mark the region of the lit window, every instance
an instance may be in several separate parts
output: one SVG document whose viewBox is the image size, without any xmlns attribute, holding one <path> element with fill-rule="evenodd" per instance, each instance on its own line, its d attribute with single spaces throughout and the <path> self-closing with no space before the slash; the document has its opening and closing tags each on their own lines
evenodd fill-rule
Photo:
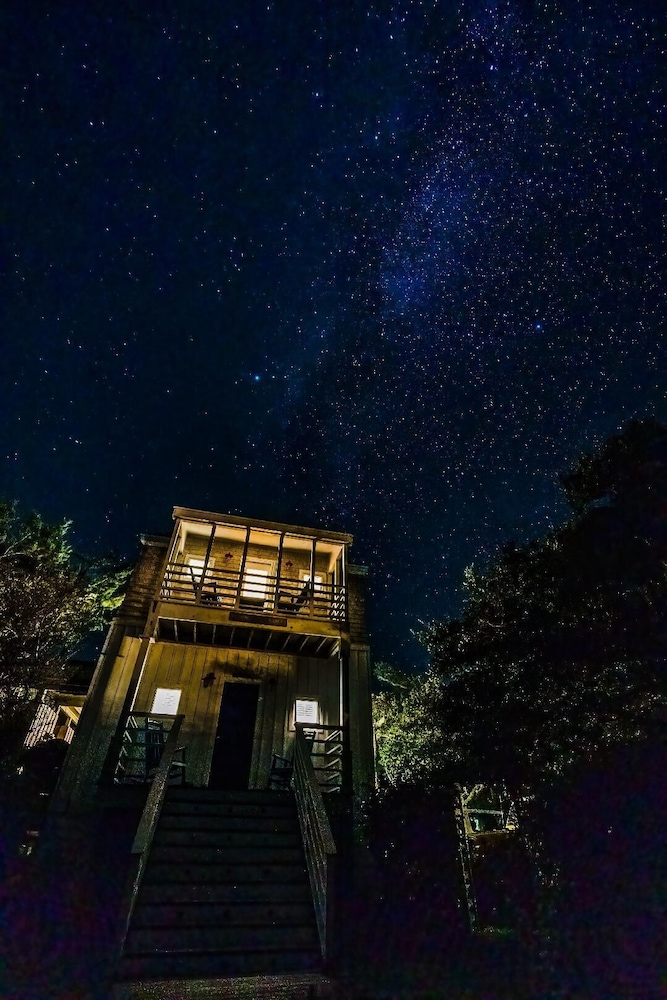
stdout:
<svg viewBox="0 0 667 1000">
<path fill-rule="evenodd" d="M 271 564 L 267 562 L 256 560 L 248 560 L 245 567 L 241 593 L 243 598 L 258 602 L 263 602 L 267 596 L 268 588 L 268 582 L 271 568 Z"/>
<path fill-rule="evenodd" d="M 295 723 L 316 724 L 319 722 L 319 708 L 318 701 L 314 699 L 297 699 L 295 703 Z"/>
<path fill-rule="evenodd" d="M 162 715 L 175 715 L 177 714 L 181 693 L 181 689 L 175 689 L 157 688 L 155 694 L 151 711 L 153 714 Z"/>
<path fill-rule="evenodd" d="M 200 582 L 203 575 L 205 563 L 205 559 L 201 558 L 189 557 L 187 560 L 187 564 L 190 570 L 191 576 L 195 582 Z M 212 560 L 209 560 L 209 568 L 213 565 Z"/>
<path fill-rule="evenodd" d="M 323 582 L 323 578 L 322 574 L 314 574 L 313 579 L 313 588 L 315 592 L 322 589 Z M 310 573 L 302 572 L 301 575 L 301 579 L 304 583 L 308 583 L 311 581 L 311 577 Z"/>
</svg>

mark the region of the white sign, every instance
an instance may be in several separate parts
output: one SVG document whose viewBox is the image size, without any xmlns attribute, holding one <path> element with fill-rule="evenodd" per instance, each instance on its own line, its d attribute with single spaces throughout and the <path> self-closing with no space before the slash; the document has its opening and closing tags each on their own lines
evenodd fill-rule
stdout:
<svg viewBox="0 0 667 1000">
<path fill-rule="evenodd" d="M 181 689 L 173 689 L 157 688 L 154 698 L 151 712 L 155 714 L 166 715 L 175 715 L 177 714 L 181 693 Z"/>
<path fill-rule="evenodd" d="M 317 724 L 319 720 L 318 715 L 318 701 L 310 699 L 297 699 L 295 706 L 295 721 L 298 723 L 304 723 Z"/>
</svg>

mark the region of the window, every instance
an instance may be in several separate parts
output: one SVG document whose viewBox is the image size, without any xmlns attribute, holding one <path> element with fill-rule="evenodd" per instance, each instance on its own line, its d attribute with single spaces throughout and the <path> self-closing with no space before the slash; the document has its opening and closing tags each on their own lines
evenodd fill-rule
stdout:
<svg viewBox="0 0 667 1000">
<path fill-rule="evenodd" d="M 205 558 L 201 557 L 188 557 L 186 562 L 195 583 L 199 583 L 201 580 L 204 572 L 205 562 Z M 207 569 L 207 572 L 213 568 L 214 564 L 214 560 L 209 558 Z"/>
<path fill-rule="evenodd" d="M 181 689 L 168 689 L 157 687 L 155 694 L 151 712 L 158 715 L 175 715 L 177 714 L 181 693 Z"/>
<path fill-rule="evenodd" d="M 304 699 L 298 698 L 295 703 L 295 723 L 314 724 L 318 724 L 319 720 L 319 705 L 317 700 L 313 699 Z"/>
<path fill-rule="evenodd" d="M 323 578 L 322 574 L 314 574 L 313 579 L 313 590 L 316 592 L 322 590 L 323 582 Z M 309 583 L 311 580 L 311 576 L 309 572 L 302 572 L 300 575 L 301 580 L 305 583 Z"/>
<path fill-rule="evenodd" d="M 268 593 L 269 578 L 273 566 L 270 562 L 262 560 L 247 560 L 244 571 L 241 593 L 243 600 L 263 605 Z"/>
<path fill-rule="evenodd" d="M 191 557 L 187 559 L 187 564 L 190 569 L 192 576 L 198 579 L 203 575 L 203 572 L 205 563 L 205 559 Z"/>
</svg>

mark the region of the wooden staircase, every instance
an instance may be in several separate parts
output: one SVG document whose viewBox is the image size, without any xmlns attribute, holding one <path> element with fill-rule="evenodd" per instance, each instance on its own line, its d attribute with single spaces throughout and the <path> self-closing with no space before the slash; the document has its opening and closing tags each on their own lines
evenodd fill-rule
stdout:
<svg viewBox="0 0 667 1000">
<path fill-rule="evenodd" d="M 206 789 L 170 788 L 166 795 L 118 969 L 117 982 L 126 984 L 160 980 L 181 981 L 319 973 L 323 965 L 293 792 L 268 791 L 213 791 Z"/>
</svg>

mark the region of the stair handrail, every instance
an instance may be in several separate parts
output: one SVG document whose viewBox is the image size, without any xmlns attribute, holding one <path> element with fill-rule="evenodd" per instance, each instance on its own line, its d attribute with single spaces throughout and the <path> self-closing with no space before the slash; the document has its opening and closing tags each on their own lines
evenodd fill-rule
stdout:
<svg viewBox="0 0 667 1000">
<path fill-rule="evenodd" d="M 139 821 L 131 849 L 132 861 L 123 900 L 118 955 L 122 954 L 152 844 L 165 797 L 171 770 L 176 754 L 184 748 L 177 743 L 184 714 L 175 715 L 172 726 L 168 733 L 160 760 L 150 785 L 141 817 Z"/>
<path fill-rule="evenodd" d="M 336 848 L 329 821 L 310 756 L 310 744 L 304 732 L 308 725 L 297 723 L 296 728 L 294 750 L 294 783 L 298 813 L 308 873 L 312 892 L 322 957 L 325 961 L 331 954 L 334 904 L 334 885 Z"/>
</svg>

